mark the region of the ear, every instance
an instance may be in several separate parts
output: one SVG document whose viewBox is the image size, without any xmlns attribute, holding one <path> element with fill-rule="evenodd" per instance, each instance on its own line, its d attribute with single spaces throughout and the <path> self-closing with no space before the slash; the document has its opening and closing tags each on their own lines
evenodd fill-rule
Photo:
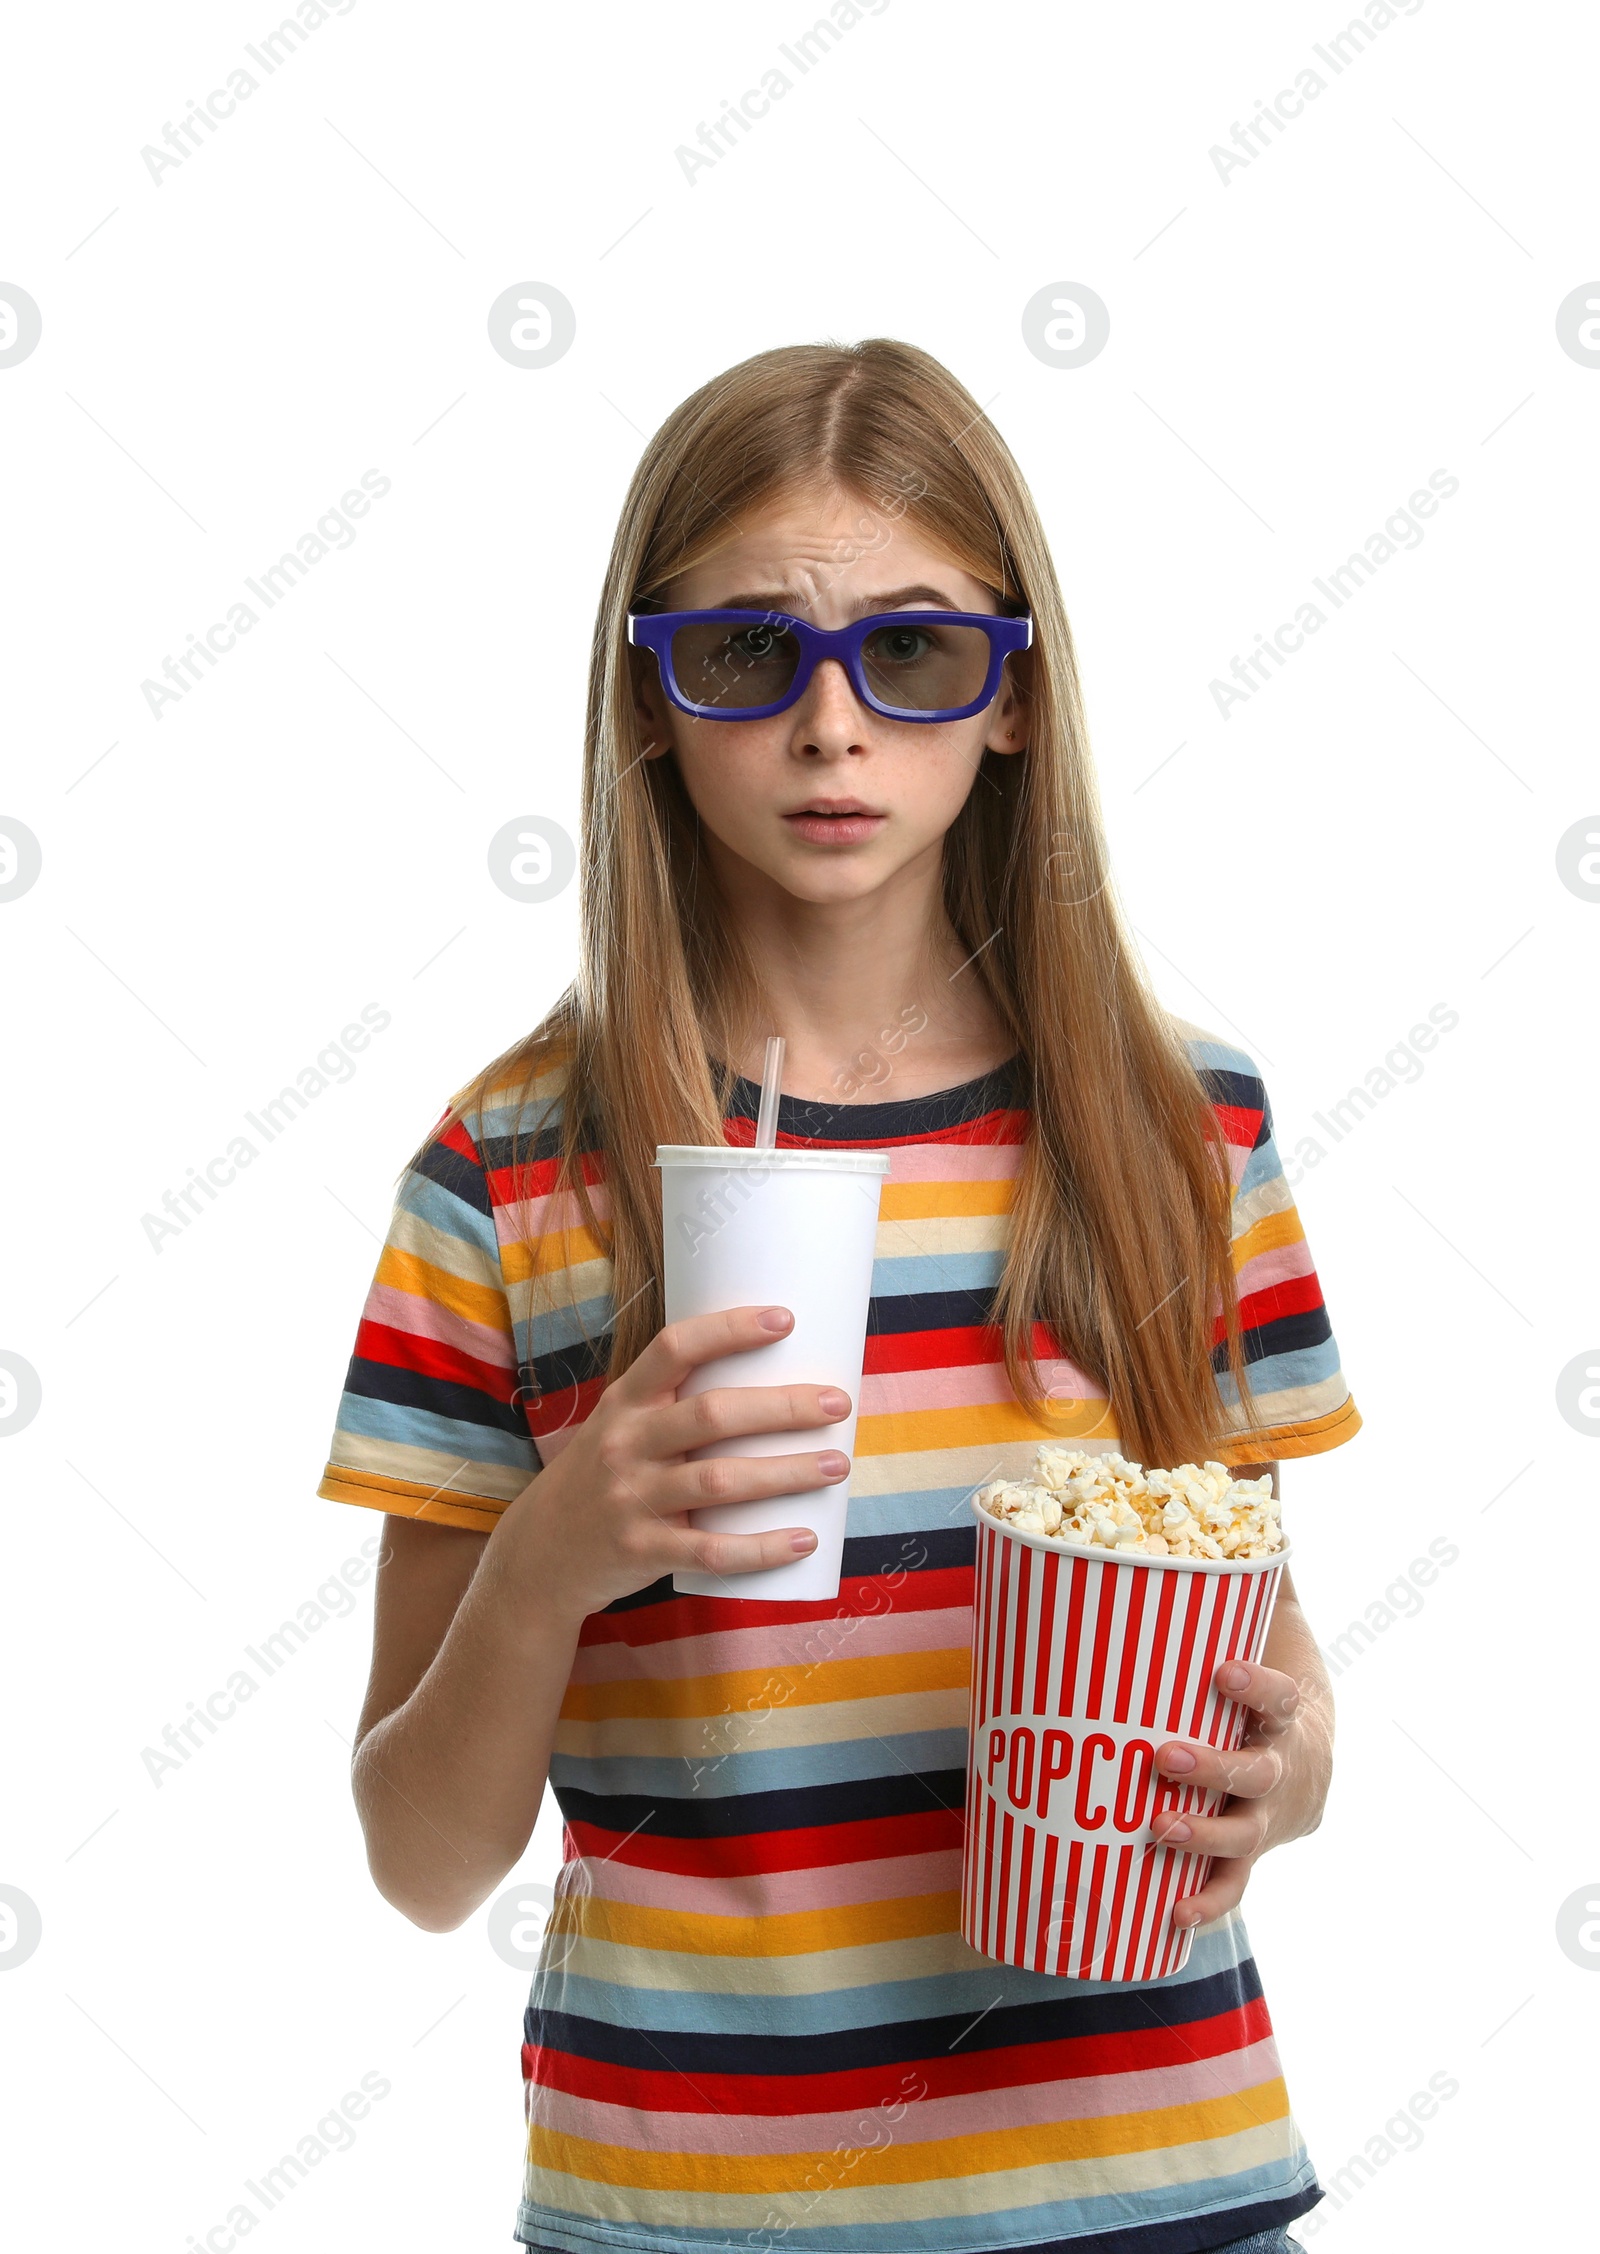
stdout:
<svg viewBox="0 0 1600 2254">
<path fill-rule="evenodd" d="M 661 689 L 658 666 L 654 654 L 646 649 L 630 647 L 628 653 L 635 717 L 645 749 L 642 756 L 647 759 L 659 758 L 673 747 L 671 709 Z"/>
<path fill-rule="evenodd" d="M 1004 755 L 1021 752 L 1027 748 L 1031 702 L 1032 654 L 1030 650 L 1010 654 L 1003 664 L 1000 689 L 991 708 L 984 749 Z"/>
</svg>

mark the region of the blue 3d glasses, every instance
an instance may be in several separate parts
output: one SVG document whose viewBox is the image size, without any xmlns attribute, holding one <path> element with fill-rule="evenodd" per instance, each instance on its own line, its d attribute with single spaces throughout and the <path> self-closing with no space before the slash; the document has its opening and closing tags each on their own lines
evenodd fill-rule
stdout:
<svg viewBox="0 0 1600 2254">
<path fill-rule="evenodd" d="M 1032 645 L 1032 619 L 921 609 L 870 614 L 840 629 L 826 630 L 780 611 L 708 610 L 667 613 L 632 612 L 628 620 L 629 641 L 654 653 L 665 693 L 677 708 L 700 719 L 751 720 L 779 714 L 797 701 L 824 658 L 842 663 L 858 699 L 878 715 L 917 723 L 964 719 L 983 710 L 996 695 L 1005 658 Z"/>
</svg>

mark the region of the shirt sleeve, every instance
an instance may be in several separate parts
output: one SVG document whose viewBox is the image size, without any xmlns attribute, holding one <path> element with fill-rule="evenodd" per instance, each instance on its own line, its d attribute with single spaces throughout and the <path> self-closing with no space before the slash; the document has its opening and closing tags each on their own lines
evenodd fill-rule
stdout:
<svg viewBox="0 0 1600 2254">
<path fill-rule="evenodd" d="M 1235 1178 L 1232 1205 L 1232 1254 L 1251 1403 L 1242 1416 L 1219 1319 L 1212 1353 L 1219 1393 L 1238 1438 L 1223 1446 L 1220 1454 L 1231 1463 L 1292 1458 L 1324 1452 L 1355 1436 L 1362 1421 L 1345 1378 L 1318 1276 L 1276 1146 L 1270 1100 L 1256 1067 L 1247 1053 L 1209 1038 L 1191 1043 L 1226 1137 Z"/>
<path fill-rule="evenodd" d="M 366 1299 L 319 1495 L 400 1515 L 485 1532 L 542 1467 L 525 1410 L 510 1302 L 502 1271 L 489 1174 L 473 1137 L 459 1125 L 436 1137 L 399 1185 L 388 1234 Z"/>
</svg>

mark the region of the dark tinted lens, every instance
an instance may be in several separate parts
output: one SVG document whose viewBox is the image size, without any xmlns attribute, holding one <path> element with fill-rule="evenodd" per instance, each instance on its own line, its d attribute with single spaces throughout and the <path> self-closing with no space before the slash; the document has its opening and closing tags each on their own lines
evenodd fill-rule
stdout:
<svg viewBox="0 0 1600 2254">
<path fill-rule="evenodd" d="M 793 634 L 780 625 L 764 621 L 740 623 L 709 621 L 679 627 L 672 637 L 672 666 L 678 689 L 686 700 L 711 709 L 730 711 L 757 708 L 778 701 L 793 682 L 799 662 L 799 645 Z"/>
<path fill-rule="evenodd" d="M 990 662 L 989 639 L 981 628 L 944 623 L 936 612 L 915 620 L 903 619 L 877 628 L 864 640 L 862 658 L 868 681 L 879 702 L 902 711 L 931 711 L 957 709 L 973 703 L 982 693 Z"/>
</svg>

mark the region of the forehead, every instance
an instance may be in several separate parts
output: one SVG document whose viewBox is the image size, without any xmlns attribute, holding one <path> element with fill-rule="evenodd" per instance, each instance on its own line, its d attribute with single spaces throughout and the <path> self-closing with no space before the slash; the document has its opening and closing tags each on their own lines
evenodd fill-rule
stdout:
<svg viewBox="0 0 1600 2254">
<path fill-rule="evenodd" d="M 856 609 L 864 598 L 921 583 L 939 592 L 961 609 L 986 612 L 994 607 L 992 594 L 904 515 L 890 514 L 866 498 L 832 489 L 787 492 L 743 514 L 737 529 L 721 547 L 669 582 L 663 593 L 674 608 L 716 608 L 734 594 L 787 592 L 801 601 L 793 606 L 819 615 Z"/>
</svg>

